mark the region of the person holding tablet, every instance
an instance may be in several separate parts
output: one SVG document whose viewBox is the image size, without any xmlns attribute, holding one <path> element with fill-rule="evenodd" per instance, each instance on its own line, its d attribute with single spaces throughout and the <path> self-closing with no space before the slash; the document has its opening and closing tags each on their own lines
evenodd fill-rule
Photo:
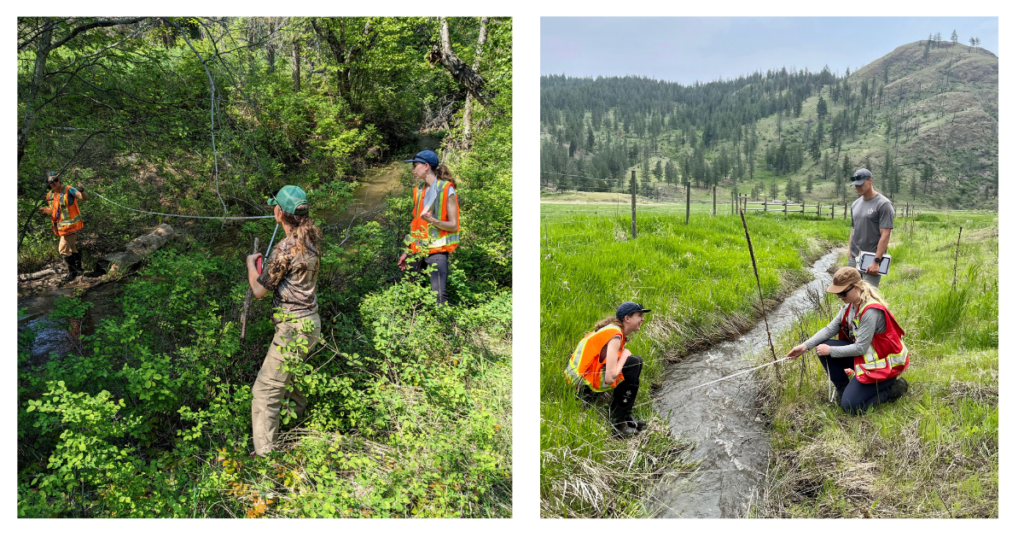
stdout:
<svg viewBox="0 0 1024 538">
<path fill-rule="evenodd" d="M 867 168 L 860 168 L 851 179 L 851 183 L 860 197 L 851 204 L 851 227 L 848 266 L 860 269 L 862 279 L 876 288 L 879 287 L 881 277 L 879 269 L 888 246 L 894 224 L 895 211 L 892 202 L 887 198 L 873 189 L 873 175 Z M 863 253 L 873 253 L 873 261 L 863 270 L 857 263 L 857 257 Z"/>
</svg>

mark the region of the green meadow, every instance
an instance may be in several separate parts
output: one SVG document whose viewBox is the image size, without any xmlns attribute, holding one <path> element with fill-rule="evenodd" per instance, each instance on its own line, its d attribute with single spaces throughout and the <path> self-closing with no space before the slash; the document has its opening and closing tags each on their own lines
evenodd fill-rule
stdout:
<svg viewBox="0 0 1024 538">
<path fill-rule="evenodd" d="M 607 517 L 644 516 L 641 497 L 665 473 L 691 472 L 693 466 L 676 457 L 686 446 L 672 438 L 667 426 L 642 405 L 661 382 L 666 362 L 677 360 L 689 352 L 733 336 L 753 324 L 760 303 L 740 216 L 692 214 L 688 226 L 678 206 L 644 206 L 638 210 L 638 239 L 631 240 L 629 206 L 542 204 L 541 238 L 542 364 L 541 476 L 543 511 L 549 517 Z M 645 360 L 637 412 L 652 423 L 644 434 L 628 441 L 611 439 L 605 413 L 608 406 L 583 407 L 561 375 L 573 346 L 600 320 L 613 313 L 619 303 L 634 299 L 654 310 L 627 347 Z M 832 246 L 846 242 L 850 221 L 772 214 L 750 214 L 747 218 L 766 300 L 779 299 L 809 278 L 804 267 Z"/>
<path fill-rule="evenodd" d="M 638 206 L 638 238 L 631 240 L 629 205 L 609 204 L 541 204 L 542 359 L 541 372 L 541 470 L 542 510 L 545 517 L 645 517 L 644 498 L 665 475 L 694 474 L 697 464 L 685 458 L 692 441 L 674 439 L 666 424 L 643 403 L 656 396 L 667 365 L 698 349 L 740 334 L 758 320 L 760 302 L 740 217 L 720 212 L 718 216 L 692 210 L 688 226 L 683 205 Z M 799 362 L 784 363 L 785 386 L 772 385 L 765 375 L 764 405 L 771 422 L 773 461 L 768 500 L 755 515 L 766 517 L 862 517 L 861 507 L 872 507 L 876 516 L 995 515 L 997 301 L 995 216 L 990 213 L 930 213 L 898 221 L 890 253 L 902 262 L 882 289 L 906 331 L 915 360 L 907 375 L 912 391 L 903 401 L 862 418 L 848 418 L 826 401 L 825 377 L 813 357 L 807 356 L 802 381 Z M 637 412 L 651 424 L 646 432 L 627 441 L 612 438 L 606 417 L 607 401 L 589 407 L 576 399 L 561 373 L 576 342 L 625 300 L 635 300 L 654 310 L 627 347 L 645 360 Z M 831 247 L 847 244 L 850 221 L 798 215 L 748 213 L 747 219 L 765 299 L 771 306 L 810 278 L 805 268 Z M 849 481 L 851 471 L 865 468 L 890 501 L 883 509 L 873 505 L 874 499 L 858 502 L 862 480 Z M 828 321 L 810 315 L 775 344 L 780 354 Z M 947 512 L 934 492 L 926 501 L 917 489 L 950 478 L 948 467 L 962 480 L 942 485 L 941 489 L 957 491 Z M 958 292 L 950 294 L 956 231 L 965 225 L 959 253 Z M 895 451 L 883 461 L 867 458 L 881 442 Z M 809 482 L 819 484 L 810 497 L 801 497 Z M 957 469 L 961 456 L 973 462 Z M 897 483 L 903 472 L 914 479 Z M 834 313 L 837 302 L 822 306 Z"/>
</svg>

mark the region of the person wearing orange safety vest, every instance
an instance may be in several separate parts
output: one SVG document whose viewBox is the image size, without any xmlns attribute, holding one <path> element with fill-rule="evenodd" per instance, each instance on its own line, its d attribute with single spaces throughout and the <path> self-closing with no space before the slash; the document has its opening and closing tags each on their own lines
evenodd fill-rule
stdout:
<svg viewBox="0 0 1024 538">
<path fill-rule="evenodd" d="M 76 188 L 63 185 L 57 173 L 53 172 L 47 172 L 46 181 L 49 190 L 46 197 L 46 206 L 39 208 L 40 212 L 50 216 L 54 233 L 60 237 L 58 250 L 68 268 L 68 273 L 62 280 L 63 284 L 71 281 L 84 272 L 82 264 L 82 255 L 77 246 L 77 232 L 84 227 L 77 201 L 84 201 L 88 199 L 81 184 Z"/>
<path fill-rule="evenodd" d="M 414 158 L 405 161 L 413 163 L 413 175 L 424 184 L 414 188 L 413 218 L 410 224 L 410 232 L 404 240 L 408 250 L 401 255 L 397 266 L 404 271 L 408 268 L 407 259 L 409 253 L 419 253 L 427 255 L 413 264 L 412 271 L 421 272 L 432 266 L 430 277 L 431 288 L 436 292 L 438 304 L 447 305 L 446 285 L 449 266 L 449 254 L 457 248 L 459 241 L 459 207 L 454 178 L 446 167 L 439 163 L 436 153 L 429 150 L 420 151 Z"/>
<path fill-rule="evenodd" d="M 805 342 L 793 348 L 786 357 L 795 358 L 815 346 L 820 361 L 837 390 L 838 400 L 842 409 L 849 414 L 863 413 L 871 406 L 896 400 L 908 391 L 909 385 L 900 375 L 909 364 L 909 351 L 902 339 L 904 332 L 875 288 L 862 279 L 858 269 L 844 266 L 835 273 L 832 285 L 825 291 L 836 294 L 845 304 L 831 323 Z M 847 372 L 853 373 L 852 381 Z M 834 335 L 839 338 L 830 340 Z"/>
<path fill-rule="evenodd" d="M 644 320 L 643 314 L 652 311 L 635 302 L 626 302 L 619 306 L 614 317 L 610 317 L 597 323 L 593 331 L 585 336 L 578 344 L 570 357 L 564 373 L 567 382 L 575 388 L 579 397 L 589 403 L 595 402 L 599 393 L 614 390 L 609 408 L 609 417 L 616 435 L 623 437 L 635 435 L 646 427 L 646 422 L 633 416 L 632 409 L 637 396 L 643 362 L 641 357 L 634 355 L 624 347 L 629 335 L 639 329 Z"/>
</svg>

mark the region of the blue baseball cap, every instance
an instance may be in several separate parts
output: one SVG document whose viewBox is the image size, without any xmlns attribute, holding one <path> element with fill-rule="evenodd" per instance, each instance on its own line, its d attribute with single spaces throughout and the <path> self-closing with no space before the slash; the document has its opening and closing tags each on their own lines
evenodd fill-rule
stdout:
<svg viewBox="0 0 1024 538">
<path fill-rule="evenodd" d="M 616 312 L 616 319 L 622 320 L 629 315 L 638 312 L 646 313 L 651 311 L 650 309 L 646 309 L 643 305 L 635 302 L 626 302 L 619 306 Z"/>
<path fill-rule="evenodd" d="M 416 154 L 416 155 L 413 159 L 405 160 L 405 162 L 410 162 L 415 163 L 420 162 L 425 163 L 434 168 L 439 164 L 439 160 L 435 152 L 430 150 L 423 150 Z"/>
</svg>

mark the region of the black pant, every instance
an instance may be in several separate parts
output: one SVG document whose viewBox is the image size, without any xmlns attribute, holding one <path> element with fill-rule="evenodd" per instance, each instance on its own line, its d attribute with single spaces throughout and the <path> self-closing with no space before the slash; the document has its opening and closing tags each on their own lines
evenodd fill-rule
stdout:
<svg viewBox="0 0 1024 538">
<path fill-rule="evenodd" d="M 622 370 L 623 380 L 614 390 L 613 396 L 613 400 L 623 396 L 625 391 L 624 386 L 630 385 L 638 387 L 640 383 L 639 379 L 643 364 L 642 358 L 636 355 L 632 355 L 627 358 Z M 592 403 L 597 400 L 598 394 L 591 390 L 589 386 L 585 384 L 581 384 L 579 390 L 579 397 L 585 401 Z M 632 394 L 636 394 L 635 388 Z"/>
<path fill-rule="evenodd" d="M 875 383 L 861 383 L 854 378 L 850 379 L 845 372 L 846 368 L 854 369 L 854 357 L 836 357 L 819 355 L 819 359 L 837 390 L 841 395 L 840 405 L 844 412 L 851 414 L 858 414 L 862 413 L 872 406 L 888 401 L 891 388 L 897 378 Z M 830 340 L 826 343 L 829 347 L 850 345 L 851 342 L 843 340 Z"/>
<path fill-rule="evenodd" d="M 437 300 L 439 305 L 447 305 L 446 285 L 448 272 L 448 252 L 443 252 L 430 255 L 414 264 L 413 270 L 417 272 L 423 272 L 429 264 L 437 268 L 430 273 L 430 277 L 431 289 L 437 293 Z"/>
<path fill-rule="evenodd" d="M 626 359 L 622 370 L 623 380 L 615 387 L 610 408 L 610 416 L 613 422 L 626 421 L 631 412 L 638 393 L 640 378 L 643 362 L 641 357 L 632 355 Z"/>
</svg>

